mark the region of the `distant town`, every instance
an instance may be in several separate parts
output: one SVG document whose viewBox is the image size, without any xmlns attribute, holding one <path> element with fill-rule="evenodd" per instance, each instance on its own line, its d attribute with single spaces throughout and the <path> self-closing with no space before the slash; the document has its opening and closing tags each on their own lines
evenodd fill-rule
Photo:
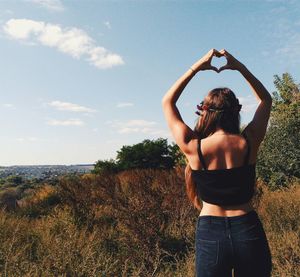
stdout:
<svg viewBox="0 0 300 277">
<path fill-rule="evenodd" d="M 82 173 L 88 173 L 94 168 L 94 164 L 79 164 L 77 165 L 43 165 L 21 166 L 8 166 L 6 167 L 0 166 L 0 178 L 4 178 L 8 177 L 12 175 L 22 177 L 26 179 L 46 179 L 56 177 L 67 174 L 77 173 L 81 174 Z"/>
</svg>

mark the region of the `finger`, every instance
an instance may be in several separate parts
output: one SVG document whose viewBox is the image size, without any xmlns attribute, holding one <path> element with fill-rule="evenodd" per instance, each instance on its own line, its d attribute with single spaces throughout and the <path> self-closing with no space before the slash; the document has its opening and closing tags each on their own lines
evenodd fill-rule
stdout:
<svg viewBox="0 0 300 277">
<path fill-rule="evenodd" d="M 224 66 L 223 66 L 219 68 L 219 72 L 220 72 L 224 70 L 229 69 L 229 67 L 230 66 L 226 65 Z"/>
<path fill-rule="evenodd" d="M 216 50 L 217 49 L 212 48 L 214 49 L 211 49 L 208 53 L 209 60 L 210 59 L 213 57 Z"/>
<path fill-rule="evenodd" d="M 214 53 L 215 56 L 220 57 L 223 55 L 217 50 L 215 50 Z"/>
<path fill-rule="evenodd" d="M 218 73 L 219 73 L 219 69 L 213 66 L 212 65 L 211 69 L 217 72 Z"/>
<path fill-rule="evenodd" d="M 226 69 L 226 66 L 223 66 L 219 68 L 219 72 L 220 72 Z"/>
<path fill-rule="evenodd" d="M 226 57 L 230 55 L 229 54 L 225 49 L 223 49 L 219 52 Z"/>
<path fill-rule="evenodd" d="M 220 52 L 218 50 L 214 49 L 213 48 L 214 52 L 213 50 L 213 55 L 211 56 L 221 57 L 222 56 Z"/>
</svg>

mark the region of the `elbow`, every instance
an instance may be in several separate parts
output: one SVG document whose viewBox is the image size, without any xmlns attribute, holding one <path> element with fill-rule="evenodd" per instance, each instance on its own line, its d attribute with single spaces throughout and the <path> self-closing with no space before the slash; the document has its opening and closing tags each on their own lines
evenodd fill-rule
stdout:
<svg viewBox="0 0 300 277">
<path fill-rule="evenodd" d="M 172 104 L 171 98 L 170 100 L 169 97 L 164 96 L 162 99 L 162 103 L 161 101 L 163 107 L 167 106 L 168 105 Z"/>
<path fill-rule="evenodd" d="M 270 94 L 266 95 L 263 99 L 262 97 L 261 102 L 263 102 L 270 105 L 271 107 L 273 99 L 272 98 Z"/>
<path fill-rule="evenodd" d="M 270 105 L 271 107 L 273 99 L 272 98 L 270 94 L 269 95 L 269 96 L 265 98 L 267 99 L 263 100 Z"/>
</svg>

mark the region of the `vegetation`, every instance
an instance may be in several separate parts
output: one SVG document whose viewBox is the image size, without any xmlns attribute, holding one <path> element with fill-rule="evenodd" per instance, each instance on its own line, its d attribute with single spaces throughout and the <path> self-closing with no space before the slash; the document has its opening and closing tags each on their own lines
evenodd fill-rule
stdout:
<svg viewBox="0 0 300 277">
<path fill-rule="evenodd" d="M 7 276 L 165 276 L 194 276 L 194 262 L 195 253 L 194 242 L 195 228 L 198 212 L 191 205 L 186 196 L 182 169 L 176 168 L 171 170 L 137 169 L 114 174 L 88 174 L 81 176 L 71 176 L 62 178 L 58 186 L 45 186 L 35 190 L 35 193 L 23 200 L 18 209 L 14 211 L 0 211 L 0 275 Z M 271 249 L 273 260 L 273 276 L 296 276 L 300 260 L 299 235 L 300 185 L 294 184 L 283 190 L 272 191 L 264 184 L 259 181 L 255 196 L 252 201 L 264 225 Z"/>
<path fill-rule="evenodd" d="M 156 140 L 150 140 L 146 139 L 140 143 L 130 146 L 124 146 L 117 152 L 117 156 L 116 160 L 111 159 L 109 160 L 100 160 L 96 162 L 93 172 L 97 174 L 104 172 L 114 173 L 119 172 L 124 170 L 137 169 L 144 169 L 148 168 L 157 169 L 170 169 L 177 165 L 184 164 L 184 159 L 183 155 L 180 151 L 178 146 L 175 144 L 168 145 L 167 139 L 160 138 Z"/>
<path fill-rule="evenodd" d="M 257 165 L 258 173 L 258 177 L 268 184 L 272 189 L 276 189 L 282 186 L 286 186 L 295 179 L 300 179 L 300 142 L 300 85 L 295 83 L 290 74 L 284 73 L 281 78 L 276 75 L 274 83 L 278 91 L 273 93 L 273 105 L 270 120 L 270 124 L 265 138 L 260 148 Z"/>
<path fill-rule="evenodd" d="M 46 179 L 42 180 L 36 178 L 28 179 L 23 178 L 25 177 L 13 175 L 9 175 L 8 177 L 4 178 L 0 178 L 0 208 L 11 211 L 12 210 L 16 210 L 19 206 L 28 196 L 32 197 L 32 193 L 33 194 L 46 184 L 53 185 L 57 185 L 57 179 L 53 178 L 49 180 Z"/>
<path fill-rule="evenodd" d="M 281 77 L 274 75 L 274 84 L 278 91 L 273 92 L 273 104 L 270 119 L 270 123 L 264 140 L 259 149 L 257 164 L 257 177 L 264 182 L 268 184 L 271 189 L 277 189 L 284 186 L 288 186 L 288 184 L 300 178 L 300 143 L 300 119 L 300 84 L 296 84 L 292 77 L 289 73 L 284 73 Z M 95 168 L 93 172 L 97 174 L 104 172 L 116 173 L 122 170 L 152 168 L 170 169 L 176 166 L 186 165 L 184 156 L 176 144 L 168 145 L 167 140 L 161 138 L 156 140 L 144 140 L 143 142 L 130 146 L 123 146 L 118 152 L 116 160 L 111 159 L 106 161 L 100 160 L 95 164 Z M 242 129 L 247 126 L 242 126 Z"/>
<path fill-rule="evenodd" d="M 126 276 L 195 277 L 195 225 L 199 212 L 191 205 L 186 194 L 184 178 L 184 157 L 176 145 L 168 145 L 165 139 L 147 140 L 132 146 L 123 146 L 118 153 L 116 160 L 98 161 L 92 174 L 64 176 L 54 183 L 25 180 L 17 176 L 11 176 L 0 180 L 0 230 L 0 276 L 106 276 L 121 277 Z M 281 78 L 275 75 L 275 84 L 278 92 L 274 93 L 274 103 L 266 138 L 260 149 L 258 161 L 258 179 L 253 204 L 262 221 L 271 248 L 273 268 L 272 276 L 277 277 L 285 276 L 297 277 L 300 260 L 300 212 L 299 149 L 299 88 L 288 73 Z"/>
</svg>

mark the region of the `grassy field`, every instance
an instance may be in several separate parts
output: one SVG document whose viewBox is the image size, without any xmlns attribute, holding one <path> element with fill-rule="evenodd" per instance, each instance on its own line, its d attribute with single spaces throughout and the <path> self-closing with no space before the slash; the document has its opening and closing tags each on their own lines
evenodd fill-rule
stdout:
<svg viewBox="0 0 300 277">
<path fill-rule="evenodd" d="M 121 173 L 117 175 L 105 175 L 99 176 L 88 174 L 78 177 L 64 177 L 57 186 L 44 185 L 28 194 L 18 202 L 19 207 L 13 211 L 2 209 L 0 213 L 0 276 L 162 276 L 171 276 L 194 277 L 195 252 L 194 245 L 195 225 L 199 212 L 191 206 L 186 195 L 182 168 L 170 171 L 148 170 L 135 170 Z M 291 277 L 297 276 L 300 263 L 299 223 L 300 219 L 300 186 L 296 182 L 283 190 L 272 191 L 264 184 L 258 183 L 253 203 L 263 223 L 271 247 L 273 266 L 273 276 Z"/>
</svg>

